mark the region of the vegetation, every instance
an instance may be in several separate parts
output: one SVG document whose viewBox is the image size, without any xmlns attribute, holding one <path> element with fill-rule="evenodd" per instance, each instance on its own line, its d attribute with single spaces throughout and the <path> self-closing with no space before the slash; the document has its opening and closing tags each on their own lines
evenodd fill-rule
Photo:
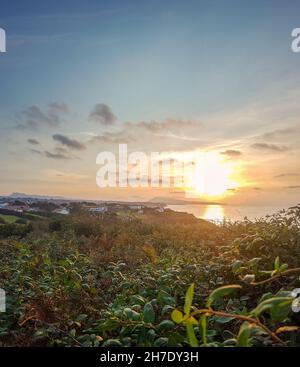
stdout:
<svg viewBox="0 0 300 367">
<path fill-rule="evenodd" d="M 7 298 L 7 311 L 0 314 L 0 346 L 173 346 L 238 346 L 300 346 L 299 314 L 291 310 L 296 298 L 291 296 L 291 291 L 299 286 L 300 264 L 300 205 L 283 212 L 254 222 L 245 219 L 241 222 L 215 225 L 186 214 L 169 211 L 162 213 L 146 213 L 137 217 L 105 213 L 98 217 L 83 213 L 77 208 L 72 215 L 64 217 L 38 218 L 27 224 L 0 224 L 3 229 L 0 242 L 0 287 L 6 290 Z"/>
<path fill-rule="evenodd" d="M 19 218 L 17 217 L 12 215 L 8 215 L 0 214 L 0 223 L 12 223 L 16 222 Z"/>
</svg>

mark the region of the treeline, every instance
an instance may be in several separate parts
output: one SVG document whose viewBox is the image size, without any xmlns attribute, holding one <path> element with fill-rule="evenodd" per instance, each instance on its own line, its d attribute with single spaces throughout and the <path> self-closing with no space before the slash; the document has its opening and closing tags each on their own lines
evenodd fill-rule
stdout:
<svg viewBox="0 0 300 367">
<path fill-rule="evenodd" d="M 5 238 L 15 236 L 20 237 L 24 237 L 32 231 L 33 227 L 31 223 L 24 224 L 22 223 L 10 223 L 8 224 L 1 224 L 0 227 L 0 238 Z"/>
</svg>

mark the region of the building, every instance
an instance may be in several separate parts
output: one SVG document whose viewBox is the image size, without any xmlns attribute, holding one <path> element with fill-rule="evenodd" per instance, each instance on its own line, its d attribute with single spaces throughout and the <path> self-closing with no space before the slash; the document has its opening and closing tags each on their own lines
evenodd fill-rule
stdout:
<svg viewBox="0 0 300 367">
<path fill-rule="evenodd" d="M 21 213 L 21 212 L 28 211 L 29 208 L 31 208 L 27 205 L 8 205 L 3 208 L 10 211 L 18 212 Z"/>
<path fill-rule="evenodd" d="M 70 211 L 68 209 L 64 208 L 58 208 L 60 209 L 56 209 L 52 211 L 52 213 L 66 215 L 70 214 Z"/>
<path fill-rule="evenodd" d="M 94 207 L 88 208 L 88 211 L 94 213 L 103 213 L 108 211 L 108 210 L 107 206 L 101 206 L 99 207 Z"/>
<path fill-rule="evenodd" d="M 129 205 L 129 209 L 132 210 L 142 210 L 143 208 L 143 206 L 141 205 Z"/>
</svg>

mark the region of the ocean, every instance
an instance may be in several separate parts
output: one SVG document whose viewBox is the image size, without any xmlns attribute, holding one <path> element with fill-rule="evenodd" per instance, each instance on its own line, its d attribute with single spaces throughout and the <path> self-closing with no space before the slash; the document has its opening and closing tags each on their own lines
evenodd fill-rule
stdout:
<svg viewBox="0 0 300 367">
<path fill-rule="evenodd" d="M 180 212 L 186 212 L 192 214 L 196 217 L 208 220 L 220 222 L 224 220 L 229 220 L 233 221 L 242 220 L 246 217 L 250 220 L 253 220 L 261 218 L 267 215 L 273 214 L 283 209 L 287 209 L 287 207 L 261 206 L 241 206 L 219 205 L 208 205 L 203 204 L 199 205 L 167 205 L 167 208 Z"/>
</svg>

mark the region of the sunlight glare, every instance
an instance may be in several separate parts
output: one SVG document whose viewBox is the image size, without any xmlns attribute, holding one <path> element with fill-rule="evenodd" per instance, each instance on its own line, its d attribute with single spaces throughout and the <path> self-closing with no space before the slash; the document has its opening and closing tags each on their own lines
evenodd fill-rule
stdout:
<svg viewBox="0 0 300 367">
<path fill-rule="evenodd" d="M 227 161 L 221 160 L 217 154 L 207 153 L 202 155 L 197 163 L 195 171 L 190 187 L 189 191 L 199 196 L 199 195 L 208 197 L 212 197 L 223 196 L 227 190 L 235 188 L 238 184 L 232 179 L 232 175 L 234 171 L 233 163 Z"/>
</svg>

